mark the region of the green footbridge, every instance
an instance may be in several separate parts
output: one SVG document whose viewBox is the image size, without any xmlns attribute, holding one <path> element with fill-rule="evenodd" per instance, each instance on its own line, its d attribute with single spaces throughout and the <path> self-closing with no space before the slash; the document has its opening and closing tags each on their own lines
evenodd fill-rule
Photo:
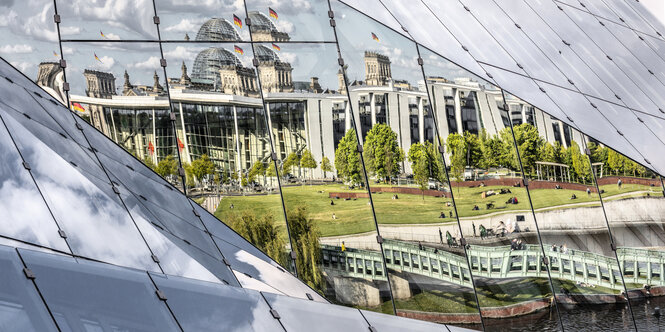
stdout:
<svg viewBox="0 0 665 332">
<path fill-rule="evenodd" d="M 343 276 L 371 280 L 386 281 L 386 268 L 396 271 L 430 277 L 465 287 L 472 287 L 469 268 L 460 247 L 453 252 L 396 240 L 384 240 L 383 245 L 387 263 L 385 267 L 380 252 L 350 248 L 343 251 L 338 246 L 322 245 L 323 270 Z M 536 245 L 525 245 L 519 250 L 515 250 L 508 246 L 489 247 L 476 245 L 471 245 L 467 252 L 474 277 L 497 279 L 507 278 L 548 277 L 541 249 Z M 545 246 L 550 266 L 550 272 L 553 278 L 589 284 L 623 291 L 620 273 L 617 269 L 615 258 L 580 250 L 550 251 L 549 246 Z M 665 286 L 665 252 L 645 249 L 617 248 L 617 253 L 626 284 L 646 284 L 654 286 Z"/>
</svg>

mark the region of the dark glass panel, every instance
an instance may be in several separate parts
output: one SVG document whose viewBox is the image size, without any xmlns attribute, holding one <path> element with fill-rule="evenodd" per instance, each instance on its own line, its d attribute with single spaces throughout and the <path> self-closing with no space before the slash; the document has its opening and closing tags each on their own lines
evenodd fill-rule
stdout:
<svg viewBox="0 0 665 332">
<path fill-rule="evenodd" d="M 242 289 L 169 276 L 150 274 L 158 289 L 164 292 L 168 299 L 168 304 L 181 327 L 186 331 L 278 331 L 283 330 L 278 321 L 269 314 L 270 309 L 262 297 L 260 293 Z"/>
<path fill-rule="evenodd" d="M 0 289 L 0 328 L 5 331 L 58 331 L 54 323 L 47 310 L 30 280 L 25 277 L 22 271 L 24 267 L 16 253 L 16 249 L 4 246 L 0 246 L 0 278 L 2 281 Z"/>
<path fill-rule="evenodd" d="M 49 309 L 58 323 L 59 328 L 63 331 L 102 331 L 106 330 L 117 331 L 180 331 L 164 302 L 160 300 L 150 279 L 146 273 L 104 264 L 85 261 L 77 261 L 73 258 L 40 253 L 19 249 L 22 258 L 27 266 L 36 276 L 35 282 Z"/>
</svg>

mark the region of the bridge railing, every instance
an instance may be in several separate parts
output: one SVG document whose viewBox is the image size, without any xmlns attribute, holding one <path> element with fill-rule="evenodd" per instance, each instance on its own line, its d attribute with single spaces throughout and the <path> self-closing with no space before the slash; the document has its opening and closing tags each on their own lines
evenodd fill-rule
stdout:
<svg viewBox="0 0 665 332">
<path fill-rule="evenodd" d="M 383 267 L 381 254 L 375 251 L 350 249 L 341 252 L 341 247 L 331 246 L 323 246 L 324 268 L 338 271 L 347 276 L 376 280 L 386 280 L 386 268 L 404 272 L 426 276 L 464 286 L 472 286 L 466 258 L 460 247 L 458 253 L 396 240 L 383 240 L 387 266 Z M 495 279 L 532 277 L 547 278 L 547 268 L 543 260 L 543 253 L 539 245 L 524 245 L 517 249 L 506 246 L 487 247 L 474 245 L 467 248 L 471 272 L 476 276 Z M 620 272 L 617 268 L 615 258 L 578 250 L 545 250 L 550 263 L 550 274 L 554 278 L 608 288 L 618 291 L 623 290 Z M 644 249 L 620 248 L 617 251 L 626 282 L 634 284 L 665 285 L 665 252 Z"/>
</svg>

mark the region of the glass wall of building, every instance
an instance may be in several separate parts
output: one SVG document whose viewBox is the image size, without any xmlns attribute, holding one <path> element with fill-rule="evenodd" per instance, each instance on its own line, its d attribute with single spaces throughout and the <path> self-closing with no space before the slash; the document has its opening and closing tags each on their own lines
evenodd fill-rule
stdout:
<svg viewBox="0 0 665 332">
<path fill-rule="evenodd" d="M 460 103 L 460 97 L 448 101 L 442 90 L 437 90 L 438 103 L 431 102 L 418 61 L 419 57 L 415 42 L 336 2 L 331 5 L 337 16 L 337 29 L 340 47 L 351 83 L 348 88 L 351 101 L 358 100 L 365 107 L 358 110 L 361 124 L 368 126 L 363 129 L 363 148 L 377 221 L 382 238 L 388 273 L 398 315 L 409 317 L 423 317 L 436 322 L 464 325 L 468 327 L 481 328 L 481 321 L 464 247 L 460 242 L 460 230 L 441 151 L 445 143 L 436 130 L 435 120 L 446 123 L 447 105 L 467 110 L 477 119 L 476 95 L 468 92 Z M 433 77 L 434 81 L 445 83 L 444 77 Z M 453 113 L 456 119 L 462 120 L 463 115 Z"/>
<path fill-rule="evenodd" d="M 270 128 L 275 146 L 275 154 L 298 272 L 298 277 L 334 302 L 392 314 L 389 288 L 380 248 L 376 240 L 377 235 L 365 178 L 365 171 L 359 152 L 359 146 L 343 75 L 337 62 L 337 49 L 335 44 L 313 44 L 286 43 L 280 44 L 255 44 L 259 64 L 258 69 L 265 104 L 270 116 Z M 341 137 L 333 130 L 334 125 L 343 132 Z"/>
</svg>

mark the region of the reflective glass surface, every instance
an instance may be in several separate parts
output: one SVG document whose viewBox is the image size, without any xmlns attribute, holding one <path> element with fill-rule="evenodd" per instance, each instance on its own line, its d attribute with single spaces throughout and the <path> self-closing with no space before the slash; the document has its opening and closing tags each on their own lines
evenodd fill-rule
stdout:
<svg viewBox="0 0 665 332">
<path fill-rule="evenodd" d="M 153 0 L 140 0 L 128 2 L 108 1 L 66 1 L 56 0 L 58 13 L 61 17 L 60 30 L 62 39 L 107 40 L 140 40 L 157 39 L 157 25 L 152 21 L 155 14 Z"/>
<path fill-rule="evenodd" d="M 525 176 L 529 181 L 528 189 L 545 254 L 537 257 L 541 267 L 549 270 L 556 296 L 557 304 L 564 330 L 576 327 L 578 318 L 569 313 L 575 311 L 571 304 L 592 302 L 599 303 L 621 303 L 624 286 L 619 274 L 619 266 L 610 245 L 610 235 L 589 158 L 585 153 L 588 139 L 585 135 L 556 118 L 544 114 L 543 122 L 530 122 L 528 117 L 514 122 L 513 128 Z M 601 325 L 608 324 L 605 317 L 612 316 L 624 317 L 622 323 L 629 329 L 632 325 L 632 317 L 628 308 L 620 306 L 598 307 L 595 324 Z M 509 105 L 521 101 L 511 96 L 508 100 Z M 548 257 L 547 266 L 542 261 L 542 257 Z M 533 109 L 538 117 L 541 110 Z M 527 103 L 522 107 L 533 107 Z"/>
<path fill-rule="evenodd" d="M 425 332 L 430 331 L 446 331 L 447 327 L 444 325 L 415 320 L 409 320 L 402 318 L 398 318 L 395 316 L 388 316 L 379 314 L 371 311 L 361 310 L 361 313 L 370 325 L 380 331 L 393 332 L 397 332 L 412 329 Z"/>
<path fill-rule="evenodd" d="M 249 40 L 249 30 L 246 24 L 245 6 L 243 1 L 226 0 L 206 2 L 187 2 L 175 0 L 154 0 L 157 12 L 160 17 L 160 32 L 162 40 L 177 41 L 194 41 L 235 42 L 241 40 Z"/>
<path fill-rule="evenodd" d="M 264 0 L 245 0 L 248 15 L 252 22 L 251 30 L 252 34 L 252 40 L 257 41 L 275 42 L 294 41 L 334 41 L 334 36 L 328 20 L 328 0 L 306 0 L 295 2 L 279 2 Z"/>
<path fill-rule="evenodd" d="M 19 258 L 14 248 L 0 246 L 0 277 L 2 281 L 0 288 L 0 325 L 1 329 L 7 331 L 58 331 L 54 323 L 31 281 L 24 276 L 22 270 L 24 267 Z"/>
<path fill-rule="evenodd" d="M 40 292 L 62 331 L 102 331 L 106 330 L 125 331 L 179 331 L 176 323 L 165 304 L 158 297 L 148 275 L 144 272 L 140 272 L 105 264 L 82 261 L 78 262 L 72 258 L 40 253 L 19 249 L 21 258 L 36 277 L 35 281 Z"/>
<path fill-rule="evenodd" d="M 261 293 L 270 306 L 271 309 L 276 310 L 280 317 L 280 322 L 287 331 L 294 331 L 307 330 L 311 329 L 315 326 L 317 331 L 338 331 L 342 330 L 355 331 L 364 331 L 370 327 L 359 311 L 356 309 L 340 306 L 314 302 L 266 293 Z"/>
<path fill-rule="evenodd" d="M 35 82 L 52 83 L 51 87 L 58 100 L 64 103 L 65 93 L 62 89 L 63 78 L 62 71 L 58 69 L 57 61 L 61 59 L 61 51 L 59 47 L 56 25 L 53 21 L 54 9 L 54 2 L 50 0 L 38 0 L 26 2 L 3 2 L 0 6 L 3 13 L 3 23 L 0 29 L 0 56 L 6 61 Z M 72 50 L 64 49 L 67 53 Z"/>
<path fill-rule="evenodd" d="M 59 146 L 63 150 L 76 151 L 82 148 L 63 137 L 53 134 L 46 139 L 35 136 L 46 134 L 49 130 L 22 116 L 15 119 L 2 109 L 0 113 L 21 154 L 31 167 L 31 171 L 55 218 L 66 235 L 70 246 L 75 254 L 128 266 L 158 271 L 158 267 L 150 258 L 150 253 L 136 226 L 114 192 L 108 180 L 102 179 L 103 175 L 100 168 L 81 169 L 57 154 L 50 146 Z M 77 202 L 77 209 L 71 209 L 70 202 Z"/>
<path fill-rule="evenodd" d="M 0 155 L 3 162 L 0 171 L 0 195 L 6 198 L 2 200 L 0 211 L 0 223 L 2 224 L 0 233 L 4 236 L 64 251 L 69 251 L 66 242 L 58 234 L 58 228 L 30 174 L 21 163 L 21 158 L 3 123 L 0 127 Z"/>
<path fill-rule="evenodd" d="M 621 271 L 628 293 L 638 330 L 656 330 L 662 323 L 655 319 L 654 312 L 662 303 L 657 295 L 662 283 L 662 262 L 664 240 L 660 235 L 665 231 L 662 216 L 663 189 L 661 180 L 650 170 L 630 160 L 610 147 L 599 144 L 590 144 L 591 156 L 608 220 L 616 248 L 616 255 L 621 267 Z"/>
<path fill-rule="evenodd" d="M 260 293 L 242 289 L 169 276 L 151 274 L 151 277 L 159 290 L 163 291 L 167 297 L 169 306 L 178 322 L 184 331 L 278 331 L 283 330 L 278 321 L 269 313 L 270 309 Z"/>
</svg>

